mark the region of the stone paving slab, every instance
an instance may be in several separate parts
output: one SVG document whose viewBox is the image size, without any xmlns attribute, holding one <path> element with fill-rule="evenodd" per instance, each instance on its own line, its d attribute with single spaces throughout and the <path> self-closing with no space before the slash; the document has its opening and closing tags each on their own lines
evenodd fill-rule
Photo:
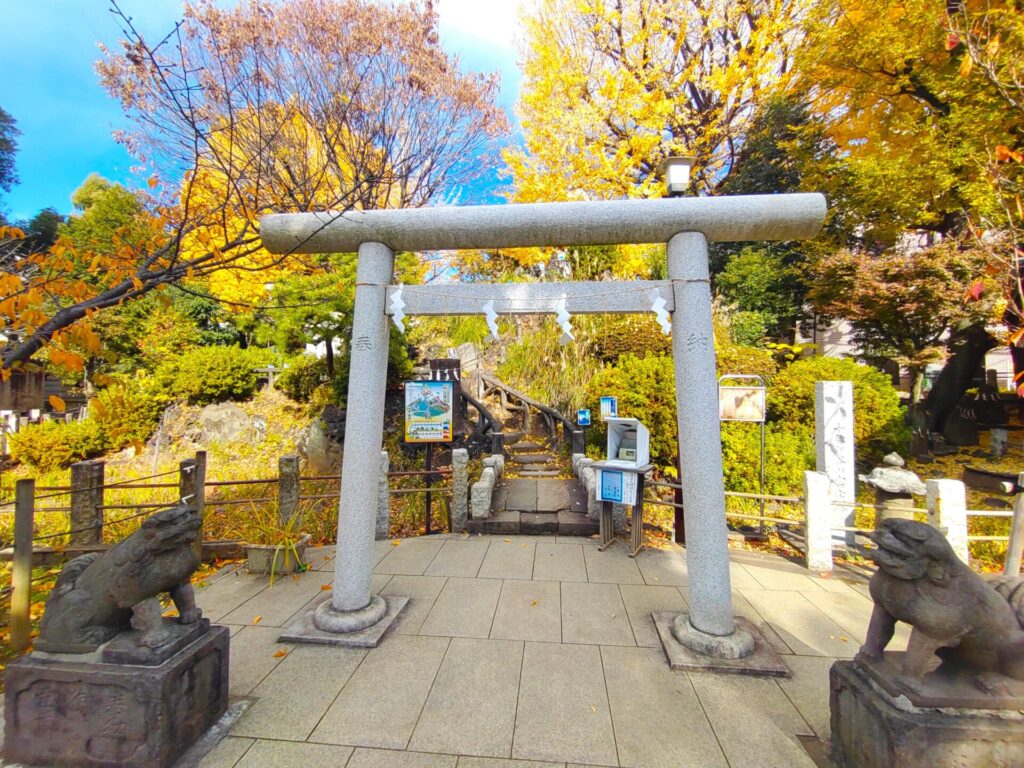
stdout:
<svg viewBox="0 0 1024 768">
<path fill-rule="evenodd" d="M 423 575 L 434 576 L 448 576 L 471 577 L 476 576 L 490 544 L 486 541 L 474 540 L 451 540 L 445 542 L 425 571 Z"/>
<path fill-rule="evenodd" d="M 248 750 L 255 740 L 250 738 L 227 736 L 199 762 L 198 768 L 233 768 L 244 753 Z"/>
<path fill-rule="evenodd" d="M 731 768 L 817 768 L 796 737 L 797 734 L 810 734 L 810 729 L 773 679 L 691 672 L 689 676 Z"/>
<path fill-rule="evenodd" d="M 408 746 L 410 750 L 496 757 L 508 757 L 511 753 L 524 644 L 518 641 L 507 641 L 454 638 L 449 646 Z"/>
<path fill-rule="evenodd" d="M 500 758 L 485 758 L 470 756 L 459 756 L 457 768 L 564 768 L 564 763 L 543 762 Z"/>
<path fill-rule="evenodd" d="M 687 564 L 682 555 L 675 551 L 669 550 L 642 549 L 636 557 L 635 561 L 648 585 L 667 586 L 686 586 L 688 582 Z"/>
<path fill-rule="evenodd" d="M 510 479 L 505 483 L 506 495 L 503 507 L 509 511 L 522 511 L 533 512 L 537 510 L 537 479 Z"/>
<path fill-rule="evenodd" d="M 644 579 L 634 560 L 623 547 L 614 546 L 602 552 L 595 547 L 587 547 L 583 549 L 588 578 L 591 583 L 631 584 L 645 584 Z"/>
<path fill-rule="evenodd" d="M 423 575 L 426 570 L 445 542 L 445 540 L 428 538 L 398 540 L 400 544 L 391 547 L 391 551 L 378 563 L 374 569 L 376 573 L 403 575 Z"/>
<path fill-rule="evenodd" d="M 260 739 L 255 741 L 234 768 L 334 768 L 345 765 L 353 752 L 352 747 L 347 747 L 299 742 L 287 742 Z"/>
<path fill-rule="evenodd" d="M 830 619 L 808 600 L 800 591 L 742 590 L 742 594 L 760 615 L 764 617 L 795 654 L 850 658 L 854 656 L 859 647 L 858 639 L 852 637 L 841 627 Z"/>
<path fill-rule="evenodd" d="M 568 581 L 587 582 L 587 575 L 582 546 L 578 544 L 563 544 L 544 541 L 537 543 L 533 577 L 535 580 L 556 581 Z"/>
<path fill-rule="evenodd" d="M 339 648 L 331 646 L 304 645 L 294 648 L 280 663 L 251 693 L 257 700 L 246 711 L 231 731 L 232 735 L 300 741 L 305 740 L 317 725 L 322 716 L 366 654 L 364 650 Z"/>
<path fill-rule="evenodd" d="M 356 749 L 345 768 L 456 768 L 457 756 L 409 752 L 398 752 L 386 750 L 361 748 Z"/>
<path fill-rule="evenodd" d="M 231 636 L 229 654 L 229 693 L 233 696 L 246 696 L 279 665 L 283 657 L 274 656 L 280 650 L 290 651 L 295 646 L 288 644 L 278 644 L 277 639 L 280 634 L 280 627 L 250 625 L 242 628 Z"/>
<path fill-rule="evenodd" d="M 792 656 L 785 659 L 793 674 L 791 678 L 782 678 L 777 681 L 789 700 L 820 739 L 830 739 L 830 696 L 829 669 L 836 659 L 828 657 L 804 656 Z"/>
<path fill-rule="evenodd" d="M 291 618 L 296 612 L 296 606 L 304 605 L 322 593 L 321 584 L 330 583 L 331 579 L 320 572 L 307 572 L 283 577 L 276 577 L 272 586 L 266 576 L 266 588 L 220 619 L 223 623 L 248 625 L 252 623 L 256 617 L 260 617 L 260 624 L 271 626 L 286 626 Z"/>
<path fill-rule="evenodd" d="M 620 765 L 633 768 L 727 768 L 725 758 L 687 675 L 675 673 L 668 669 L 659 650 L 646 648 L 602 647 L 601 651 Z"/>
<path fill-rule="evenodd" d="M 615 767 L 618 763 L 600 653 L 598 646 L 553 644 L 527 642 L 525 648 L 512 757 L 553 761 L 568 760 Z"/>
<path fill-rule="evenodd" d="M 415 576 L 400 575 L 394 576 L 382 591 L 382 595 L 402 596 L 410 598 L 410 602 L 399 616 L 392 631 L 401 634 L 417 634 L 447 580 L 445 577 L 431 576 Z"/>
<path fill-rule="evenodd" d="M 364 660 L 322 715 L 309 740 L 317 742 L 402 749 L 406 748 L 450 641 L 446 638 L 400 635 L 392 635 L 387 642 L 367 653 Z"/>
<path fill-rule="evenodd" d="M 503 584 L 490 634 L 491 638 L 501 639 L 561 642 L 562 636 L 560 584 L 557 582 L 527 581 L 506 580 Z"/>
<path fill-rule="evenodd" d="M 240 569 L 235 569 L 231 574 L 217 580 L 214 584 L 196 591 L 196 603 L 202 610 L 205 617 L 216 623 L 222 621 L 223 617 L 266 588 L 266 579 L 255 577 Z"/>
<path fill-rule="evenodd" d="M 562 643 L 583 643 L 603 645 L 617 645 L 636 646 L 630 622 L 620 595 L 618 585 L 564 582 L 561 587 L 562 625 Z"/>
<path fill-rule="evenodd" d="M 687 610 L 687 603 L 677 588 L 669 586 L 656 586 L 625 584 L 618 586 L 632 629 L 636 645 L 660 649 L 661 645 L 651 614 L 655 612 L 681 612 Z"/>
<path fill-rule="evenodd" d="M 536 549 L 535 541 L 525 541 L 497 538 L 491 541 L 485 557 L 477 574 L 478 578 L 523 579 L 531 579 L 533 575 L 534 560 Z"/>
<path fill-rule="evenodd" d="M 459 578 L 451 577 L 446 583 L 419 630 L 419 634 L 458 637 L 470 637 L 485 638 L 489 636 L 491 625 L 501 589 L 501 582 L 496 580 Z"/>
<path fill-rule="evenodd" d="M 536 512 L 555 512 L 570 509 L 570 498 L 569 487 L 566 481 L 560 480 L 545 480 L 537 480 L 537 493 Z"/>
</svg>

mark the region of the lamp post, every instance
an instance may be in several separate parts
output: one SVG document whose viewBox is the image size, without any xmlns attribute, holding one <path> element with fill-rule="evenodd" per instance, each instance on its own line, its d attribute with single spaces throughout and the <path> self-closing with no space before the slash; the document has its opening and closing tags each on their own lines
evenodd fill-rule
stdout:
<svg viewBox="0 0 1024 768">
<path fill-rule="evenodd" d="M 666 197 L 681 197 L 686 193 L 690 185 L 690 178 L 691 170 L 697 159 L 692 156 L 669 156 L 661 163 L 660 170 L 665 180 L 666 188 Z"/>
</svg>

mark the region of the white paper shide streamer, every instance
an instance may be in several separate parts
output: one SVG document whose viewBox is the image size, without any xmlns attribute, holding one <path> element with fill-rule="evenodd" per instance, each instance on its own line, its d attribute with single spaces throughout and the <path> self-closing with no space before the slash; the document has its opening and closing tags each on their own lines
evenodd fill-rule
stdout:
<svg viewBox="0 0 1024 768">
<path fill-rule="evenodd" d="M 482 309 L 486 320 L 487 325 L 490 331 L 490 338 L 496 342 L 500 340 L 498 328 L 496 320 L 498 316 L 494 308 L 494 300 L 489 300 L 482 305 Z"/>
<path fill-rule="evenodd" d="M 556 312 L 556 321 L 562 329 L 563 333 L 560 339 L 560 344 L 564 345 L 575 339 L 570 324 L 571 316 L 566 307 L 566 299 L 562 298 L 557 301 L 555 306 Z"/>
<path fill-rule="evenodd" d="M 671 325 L 669 313 L 665 309 L 667 304 L 663 297 L 656 291 L 651 293 L 652 299 L 651 311 L 654 313 L 664 335 L 669 335 L 671 331 Z"/>
<path fill-rule="evenodd" d="M 390 307 L 392 315 L 392 319 L 399 332 L 404 333 L 405 331 L 404 321 L 405 315 L 403 311 L 406 305 L 402 297 L 403 286 L 400 284 L 397 289 L 392 293 Z"/>
</svg>

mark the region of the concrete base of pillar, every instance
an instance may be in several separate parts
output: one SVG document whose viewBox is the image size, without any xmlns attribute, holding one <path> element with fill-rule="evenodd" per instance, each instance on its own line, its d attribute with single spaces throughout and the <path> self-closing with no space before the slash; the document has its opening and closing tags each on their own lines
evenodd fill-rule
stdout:
<svg viewBox="0 0 1024 768">
<path fill-rule="evenodd" d="M 371 625 L 359 628 L 362 622 L 357 614 L 363 614 L 367 609 L 350 614 L 355 621 L 346 622 L 344 614 L 329 610 L 329 594 L 299 618 L 278 638 L 278 642 L 302 643 L 364 648 L 377 647 L 394 625 L 399 615 L 409 602 L 410 598 L 393 596 L 381 597 L 375 596 L 369 607 L 374 614 L 380 609 L 374 609 L 375 600 L 384 601 L 385 606 L 382 618 Z M 326 631 L 318 627 L 318 623 L 322 626 L 354 626 L 353 631 Z M 319 622 L 315 621 L 318 611 L 322 614 Z"/>
<path fill-rule="evenodd" d="M 736 629 L 731 636 L 718 637 L 699 632 L 689 624 L 688 613 L 652 612 L 652 617 L 670 668 L 674 670 L 707 671 L 756 676 L 789 677 L 791 673 L 782 660 L 754 624 L 742 617 L 735 617 Z M 689 647 L 680 642 L 674 631 L 677 621 L 690 629 L 684 634 L 687 638 Z M 711 655 L 697 651 L 693 647 L 702 647 L 718 655 Z M 735 656 L 748 649 L 750 653 L 741 657 Z"/>
</svg>

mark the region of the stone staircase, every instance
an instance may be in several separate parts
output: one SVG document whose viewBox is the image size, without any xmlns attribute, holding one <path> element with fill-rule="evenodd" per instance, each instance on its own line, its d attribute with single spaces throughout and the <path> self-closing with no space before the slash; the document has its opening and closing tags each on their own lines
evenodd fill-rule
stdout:
<svg viewBox="0 0 1024 768">
<path fill-rule="evenodd" d="M 504 477 L 494 491 L 491 516 L 484 519 L 472 519 L 468 521 L 469 532 L 502 535 L 555 535 L 590 536 L 598 533 L 598 523 L 587 516 L 587 496 L 583 485 L 574 478 L 565 458 L 551 449 L 544 439 L 515 429 L 510 422 L 521 425 L 521 416 L 515 415 L 506 420 L 504 434 L 507 458 Z"/>
</svg>

